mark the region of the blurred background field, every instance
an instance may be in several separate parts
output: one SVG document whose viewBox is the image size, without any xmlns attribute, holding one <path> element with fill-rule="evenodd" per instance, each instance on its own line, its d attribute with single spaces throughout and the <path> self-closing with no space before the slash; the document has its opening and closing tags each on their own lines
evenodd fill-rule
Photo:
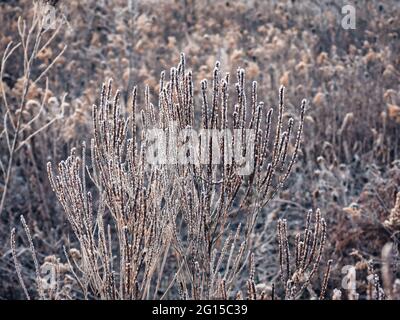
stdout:
<svg viewBox="0 0 400 320">
<path fill-rule="evenodd" d="M 178 63 L 180 52 L 185 53 L 187 66 L 192 70 L 196 89 L 204 78 L 210 79 L 216 60 L 221 61 L 222 70 L 235 75 L 238 67 L 245 68 L 247 81 L 258 81 L 260 99 L 268 106 L 276 106 L 279 87 L 285 85 L 287 112 L 296 114 L 301 99 L 308 99 L 301 152 L 288 185 L 262 212 L 264 220 L 255 230 L 266 228 L 260 245 L 254 249 L 257 283 L 269 284 L 275 279 L 279 266 L 277 261 L 276 220 L 283 217 L 288 220 L 290 232 L 297 231 L 303 224 L 308 209 L 320 209 L 328 223 L 327 242 L 323 260 L 333 259 L 329 298 L 333 288 L 340 288 L 343 276 L 342 267 L 348 265 L 355 266 L 359 283 L 358 292 L 364 298 L 368 296 L 369 283 L 367 279 L 372 267 L 384 282 L 399 284 L 400 272 L 398 246 L 400 222 L 393 220 L 396 196 L 400 188 L 400 3 L 395 0 L 350 1 L 356 7 L 356 29 L 344 30 L 340 23 L 342 16 L 341 7 L 349 1 L 295 1 L 221 1 L 168 0 L 158 1 L 108 0 L 66 1 L 51 1 L 63 24 L 48 47 L 37 54 L 32 65 L 32 78 L 39 76 L 49 65 L 47 89 L 45 77 L 32 84 L 26 94 L 29 107 L 23 117 L 29 119 L 37 113 L 42 100 L 47 105 L 36 121 L 24 129 L 22 136 L 26 138 L 35 133 L 16 153 L 13 163 L 13 175 L 0 217 L 0 299 L 17 299 L 24 298 L 15 270 L 10 247 L 10 233 L 12 228 L 20 225 L 19 218 L 23 214 L 31 231 L 40 262 L 55 261 L 60 265 L 65 263 L 63 245 L 74 248 L 72 232 L 48 182 L 46 167 L 48 161 L 55 163 L 65 159 L 72 148 L 90 140 L 92 103 L 97 103 L 100 85 L 110 77 L 122 92 L 122 104 L 128 104 L 133 85 L 138 85 L 139 92 L 138 101 L 143 103 L 145 83 L 154 99 L 158 93 L 160 72 Z M 18 15 L 29 21 L 33 14 L 32 1 L 0 1 L 0 57 L 4 53 L 10 41 L 18 42 Z M 0 80 L 10 108 L 16 109 L 24 89 L 23 53 L 20 46 L 8 60 Z M 28 244 L 22 235 L 17 244 L 24 280 L 32 286 L 35 278 L 33 261 L 27 252 Z M 9 142 L 2 136 L 0 142 L 0 160 L 7 165 Z M 4 130 L 6 109 L 3 98 L 0 102 L 0 132 Z M 69 271 L 65 266 L 65 286 L 73 286 L 68 280 Z M 392 243 L 389 254 L 383 250 L 387 243 Z M 0 179 L 0 192 L 4 192 L 5 181 Z M 64 109 L 63 117 L 59 118 L 60 108 Z M 18 227 L 18 234 L 23 235 L 22 228 Z"/>
</svg>

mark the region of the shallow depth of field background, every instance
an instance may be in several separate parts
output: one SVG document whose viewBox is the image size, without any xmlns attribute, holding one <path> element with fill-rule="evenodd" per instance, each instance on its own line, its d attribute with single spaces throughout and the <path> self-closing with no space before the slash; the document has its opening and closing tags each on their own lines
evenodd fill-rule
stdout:
<svg viewBox="0 0 400 320">
<path fill-rule="evenodd" d="M 17 278 L 10 248 L 10 231 L 17 226 L 17 247 L 23 275 L 29 292 L 34 292 L 34 267 L 19 219 L 22 213 L 30 228 L 40 264 L 49 261 L 65 264 L 63 246 L 74 248 L 75 240 L 64 213 L 49 185 L 46 169 L 46 162 L 56 163 L 66 158 L 72 148 L 91 138 L 91 106 L 98 101 L 101 84 L 109 78 L 114 79 L 114 86 L 121 89 L 123 103 L 128 103 L 132 85 L 138 85 L 139 92 L 138 101 L 143 101 L 144 85 L 148 84 L 154 101 L 158 92 L 160 72 L 178 64 L 180 52 L 185 52 L 187 67 L 192 70 L 198 96 L 200 80 L 210 79 L 216 60 L 220 61 L 223 70 L 235 75 L 238 66 L 246 69 L 246 81 L 258 80 L 260 99 L 268 106 L 276 106 L 280 84 L 286 86 L 286 104 L 288 112 L 295 113 L 302 99 L 308 100 L 301 151 L 288 185 L 262 212 L 264 220 L 255 230 L 266 229 L 262 244 L 254 249 L 257 283 L 268 285 L 275 279 L 279 268 L 277 260 L 276 220 L 283 217 L 288 220 L 290 233 L 302 228 L 307 210 L 319 208 L 328 223 L 327 242 L 323 260 L 333 259 L 328 298 L 332 297 L 333 288 L 342 288 L 343 266 L 355 266 L 357 276 L 357 290 L 362 298 L 368 297 L 370 267 L 386 282 L 382 269 L 390 275 L 390 282 L 400 288 L 400 270 L 398 248 L 400 224 L 387 225 L 400 187 L 400 3 L 395 0 L 350 1 L 356 8 L 356 30 L 344 30 L 341 25 L 341 8 L 347 1 L 227 1 L 199 1 L 183 0 L 141 1 L 116 0 L 112 1 L 59 1 L 55 6 L 67 21 L 49 47 L 37 57 L 32 73 L 38 76 L 66 45 L 64 53 L 47 73 L 49 94 L 45 111 L 39 120 L 43 124 L 57 115 L 63 96 L 67 93 L 64 116 L 36 135 L 16 154 L 13 167 L 13 177 L 0 218 L 0 299 L 22 299 L 24 295 Z M 10 41 L 18 41 L 17 18 L 21 16 L 29 21 L 32 14 L 32 0 L 0 1 L 0 57 Z M 17 104 L 22 91 L 22 54 L 18 48 L 6 65 L 2 80 L 11 107 Z M 46 84 L 44 79 L 33 86 L 27 94 L 32 110 L 43 97 Z M 7 141 L 0 139 L 0 156 L 3 163 L 8 162 Z M 0 133 L 4 128 L 4 103 L 0 99 Z M 388 243 L 392 243 L 390 254 L 382 251 Z M 4 181 L 0 179 L 0 193 L 4 190 Z M 35 132 L 35 126 L 24 133 Z M 63 272 L 69 273 L 67 266 Z"/>
</svg>

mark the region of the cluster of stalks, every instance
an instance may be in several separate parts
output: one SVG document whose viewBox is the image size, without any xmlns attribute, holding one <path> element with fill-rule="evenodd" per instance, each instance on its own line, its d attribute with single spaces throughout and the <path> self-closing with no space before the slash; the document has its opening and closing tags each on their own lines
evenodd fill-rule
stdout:
<svg viewBox="0 0 400 320">
<path fill-rule="evenodd" d="M 55 37 L 59 34 L 61 26 L 48 35 L 44 26 L 44 5 L 40 2 L 35 2 L 33 15 L 30 27 L 20 16 L 18 23 L 19 40 L 15 43 L 10 41 L 4 51 L 0 66 L 0 90 L 1 98 L 0 119 L 0 149 L 4 155 L 0 159 L 0 216 L 5 210 L 8 193 L 12 185 L 17 165 L 16 163 L 19 155 L 25 148 L 32 162 L 34 157 L 31 153 L 31 140 L 63 117 L 65 102 L 65 95 L 59 104 L 61 113 L 43 121 L 43 116 L 50 111 L 45 109 L 51 99 L 58 101 L 55 97 L 51 97 L 47 77 L 48 73 L 65 51 L 66 45 L 50 63 L 42 65 L 45 69 L 38 74 L 34 72 L 39 62 L 38 57 L 50 47 Z M 6 89 L 3 81 L 6 77 L 7 66 L 20 49 L 23 55 L 22 68 L 23 72 L 19 79 L 22 89 L 16 101 Z M 46 78 L 44 91 L 41 102 L 29 99 L 29 93 L 36 90 L 40 82 Z"/>
<path fill-rule="evenodd" d="M 312 280 L 318 273 L 326 239 L 326 223 L 318 209 L 315 214 L 314 223 L 312 223 L 313 213 L 311 210 L 307 215 L 305 229 L 303 234 L 298 233 L 295 238 L 295 249 L 294 256 L 291 256 L 289 245 L 287 220 L 283 219 L 279 219 L 277 231 L 279 247 L 280 275 L 281 282 L 284 286 L 285 295 L 285 299 L 295 299 L 299 297 L 303 294 L 304 290 L 308 288 Z M 332 260 L 329 260 L 326 268 L 320 290 L 319 299 L 324 299 L 326 292 L 331 268 Z"/>
<path fill-rule="evenodd" d="M 146 86 L 143 109 L 139 107 L 136 86 L 133 90 L 131 106 L 127 108 L 121 103 L 119 90 L 113 95 L 111 81 L 103 86 L 99 105 L 93 105 L 93 136 L 90 146 L 90 162 L 86 158 L 86 146 L 83 142 L 81 155 L 74 149 L 68 159 L 59 163 L 57 174 L 48 162 L 48 172 L 52 187 L 64 209 L 79 245 L 79 255 L 71 255 L 65 250 L 72 272 L 85 298 L 118 299 L 136 299 L 163 298 L 171 295 L 171 289 L 175 288 L 182 299 L 230 298 L 247 259 L 251 258 L 251 240 L 259 214 L 286 182 L 294 165 L 299 149 L 303 127 L 305 100 L 301 104 L 297 131 L 294 118 L 284 121 L 284 87 L 280 89 L 276 120 L 272 108 L 265 110 L 264 103 L 258 100 L 256 81 L 252 83 L 250 100 L 246 99 L 245 70 L 238 68 L 234 102 L 230 98 L 230 74 L 222 75 L 219 62 L 215 64 L 211 87 L 206 80 L 201 82 L 201 110 L 197 110 L 192 73 L 186 70 L 185 59 L 182 53 L 179 65 L 171 69 L 168 83 L 163 72 L 160 81 L 158 105 L 151 103 L 149 88 Z M 310 247 L 310 225 L 306 231 L 306 239 L 298 244 L 298 271 L 293 279 L 292 289 L 315 257 L 320 260 L 325 234 L 325 225 L 318 212 L 315 233 Z M 165 150 L 167 158 L 173 157 L 179 147 L 188 144 L 183 163 L 148 163 L 148 153 L 154 145 L 149 132 L 157 128 L 168 137 Z M 223 132 L 217 137 L 210 135 L 194 147 L 192 139 L 170 139 L 176 131 L 195 129 Z M 251 161 L 251 171 L 241 175 L 242 164 L 238 161 L 237 152 Z M 287 242 L 281 235 L 286 225 L 280 221 L 280 248 Z M 229 127 L 240 134 L 229 137 L 225 132 Z M 196 154 L 208 161 L 200 163 L 193 161 Z M 252 133 L 254 143 L 243 143 Z M 290 270 L 282 275 L 287 284 Z M 220 151 L 216 162 L 215 144 Z M 314 268 L 309 278 L 315 273 Z M 254 269 L 251 273 L 254 280 Z"/>
</svg>

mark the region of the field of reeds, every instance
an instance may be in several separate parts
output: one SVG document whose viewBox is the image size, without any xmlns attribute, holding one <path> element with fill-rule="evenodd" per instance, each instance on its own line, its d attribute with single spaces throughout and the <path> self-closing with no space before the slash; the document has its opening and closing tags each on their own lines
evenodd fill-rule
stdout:
<svg viewBox="0 0 400 320">
<path fill-rule="evenodd" d="M 264 299 L 400 300 L 400 27 L 400 3 L 396 0 L 347 1 L 243 0 L 239 1 L 149 0 L 77 1 L 51 0 L 0 0 L 0 299 Z M 349 28 L 344 27 L 344 5 L 354 9 L 355 25 Z"/>
</svg>

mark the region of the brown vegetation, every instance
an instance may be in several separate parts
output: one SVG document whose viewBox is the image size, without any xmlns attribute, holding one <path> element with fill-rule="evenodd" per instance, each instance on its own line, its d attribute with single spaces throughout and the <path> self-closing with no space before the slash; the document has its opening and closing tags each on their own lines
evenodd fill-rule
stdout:
<svg viewBox="0 0 400 320">
<path fill-rule="evenodd" d="M 223 1 L 203 2 L 166 0 L 155 5 L 153 1 L 69 1 L 53 1 L 57 18 L 56 29 L 43 29 L 42 12 L 29 1 L 0 2 L 2 33 L 0 39 L 0 244 L 0 298 L 92 299 L 209 298 L 292 299 L 399 299 L 400 161 L 399 108 L 399 6 L 396 1 L 370 1 L 364 6 L 357 6 L 357 29 L 347 31 L 340 26 L 340 2 L 322 1 L 318 6 L 312 1 Z M 255 171 L 247 176 L 238 175 L 235 165 L 209 164 L 194 166 L 149 166 L 143 158 L 150 145 L 145 130 L 158 127 L 169 133 L 176 126 L 181 129 L 256 129 Z M 343 266 L 354 266 L 358 278 L 349 280 L 349 289 L 343 288 Z M 106 79 L 114 79 L 113 86 L 121 89 L 112 95 L 111 82 L 103 86 L 100 96 L 98 90 Z M 228 149 L 223 136 L 218 142 L 219 150 Z"/>
</svg>

